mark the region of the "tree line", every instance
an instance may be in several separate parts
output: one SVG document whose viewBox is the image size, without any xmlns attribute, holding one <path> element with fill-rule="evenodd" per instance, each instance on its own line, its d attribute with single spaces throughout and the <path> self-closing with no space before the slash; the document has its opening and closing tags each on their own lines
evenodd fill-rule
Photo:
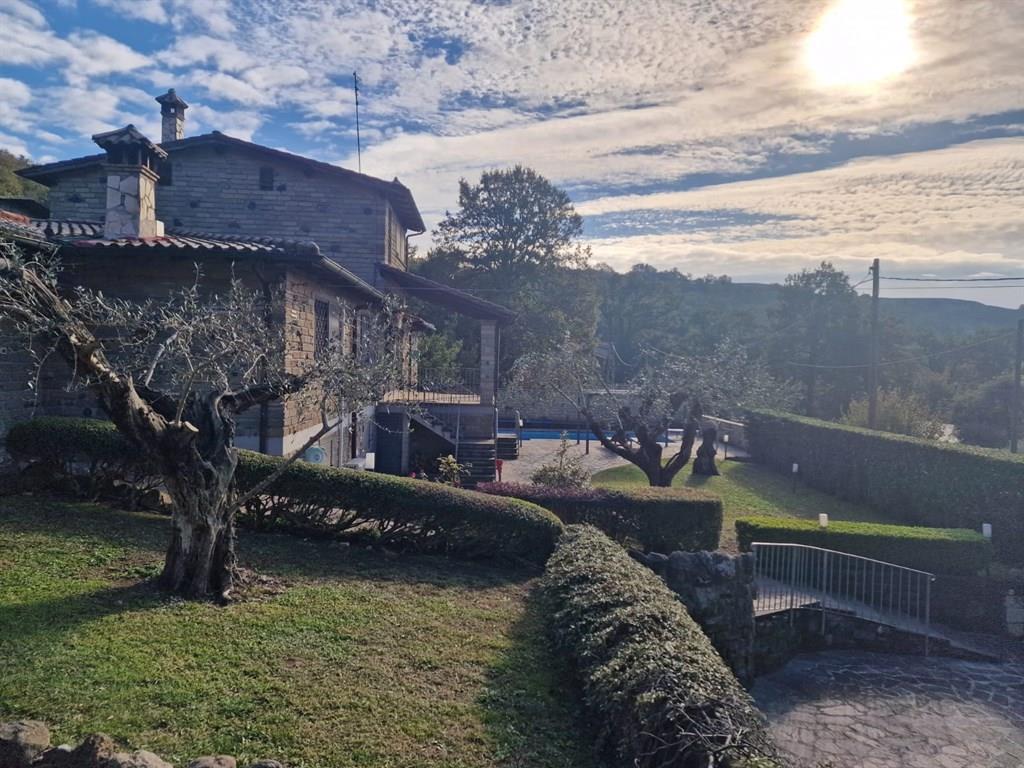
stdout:
<svg viewBox="0 0 1024 768">
<path fill-rule="evenodd" d="M 866 426 L 869 347 L 869 304 L 854 288 L 850 276 L 827 261 L 788 276 L 775 292 L 732 282 L 728 276 L 695 276 L 638 263 L 625 273 L 594 263 L 583 239 L 583 222 L 567 193 L 531 169 L 520 167 L 485 172 L 476 183 L 460 182 L 458 209 L 448 212 L 434 234 L 434 247 L 412 264 L 419 273 L 516 310 L 518 320 L 503 332 L 500 368 L 508 383 L 522 359 L 553 349 L 564 362 L 569 347 L 599 362 L 593 379 L 618 386 L 649 375 L 653 361 L 683 357 L 706 370 L 725 344 L 742 351 L 746 361 L 776 385 L 780 404 L 805 415 Z M 1013 357 L 1012 338 L 985 330 L 959 334 L 939 331 L 892 318 L 882 318 L 879 428 L 926 438 L 945 436 L 952 424 L 962 441 L 995 447 L 1007 446 Z M 474 368 L 478 363 L 479 343 L 475 323 L 423 306 L 420 311 L 440 329 L 422 348 L 423 365 L 438 369 Z M 740 393 L 717 392 L 717 407 L 725 414 L 744 404 Z"/>
</svg>

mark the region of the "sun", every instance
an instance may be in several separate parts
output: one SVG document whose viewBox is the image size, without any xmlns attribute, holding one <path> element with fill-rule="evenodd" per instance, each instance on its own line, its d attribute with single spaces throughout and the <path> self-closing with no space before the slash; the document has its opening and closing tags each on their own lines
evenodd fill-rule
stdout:
<svg viewBox="0 0 1024 768">
<path fill-rule="evenodd" d="M 816 84 L 822 87 L 865 87 L 902 73 L 914 63 L 915 55 L 912 34 L 912 19 L 905 0 L 835 0 L 822 17 L 807 41 L 805 51 L 805 61 Z"/>
</svg>

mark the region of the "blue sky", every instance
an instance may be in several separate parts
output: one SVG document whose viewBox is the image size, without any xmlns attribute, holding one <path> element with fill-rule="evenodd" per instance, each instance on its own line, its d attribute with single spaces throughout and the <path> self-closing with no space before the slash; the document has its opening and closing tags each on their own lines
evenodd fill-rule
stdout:
<svg viewBox="0 0 1024 768">
<path fill-rule="evenodd" d="M 860 279 L 875 256 L 892 275 L 1024 275 L 1024 51 L 1024 3 L 1004 0 L 432 0 L 0 0 L 0 145 L 43 162 L 94 152 L 89 135 L 132 122 L 154 137 L 160 135 L 154 95 L 172 86 L 189 102 L 187 133 L 214 130 L 354 168 L 355 152 L 351 73 L 357 69 L 363 79 L 363 170 L 385 178 L 399 177 L 412 188 L 430 226 L 455 202 L 458 178 L 522 161 L 568 189 L 586 218 L 586 235 L 595 259 L 621 270 L 638 261 L 697 274 L 728 273 L 738 280 L 774 281 L 827 257 Z M 1024 290 L 959 291 L 944 287 L 933 295 L 956 295 L 1011 306 L 1024 303 Z"/>
</svg>

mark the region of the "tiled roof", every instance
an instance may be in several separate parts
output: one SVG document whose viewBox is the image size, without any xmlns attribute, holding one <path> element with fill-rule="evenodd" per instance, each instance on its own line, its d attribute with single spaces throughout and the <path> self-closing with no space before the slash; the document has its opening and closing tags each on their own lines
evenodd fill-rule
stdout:
<svg viewBox="0 0 1024 768">
<path fill-rule="evenodd" d="M 146 251 L 164 253 L 181 253 L 191 255 L 262 255 L 289 261 L 298 261 L 320 271 L 375 300 L 381 300 L 382 293 L 336 262 L 322 255 L 316 242 L 259 237 L 232 236 L 184 231 L 170 231 L 164 236 L 152 238 L 122 238 L 110 240 L 102 238 L 103 228 L 102 223 L 46 219 L 31 219 L 21 214 L 0 210 L 0 235 L 24 242 L 41 245 L 48 244 L 60 245 L 82 253 L 110 253 Z"/>
<path fill-rule="evenodd" d="M 109 151 L 113 147 L 133 146 L 140 145 L 161 158 L 166 158 L 167 152 L 161 147 L 155 144 L 144 135 L 132 124 L 129 124 L 123 128 L 96 134 L 92 136 L 93 141 L 102 148 Z"/>
<path fill-rule="evenodd" d="M 165 236 L 153 238 L 122 238 L 110 240 L 103 238 L 103 224 L 99 222 L 46 219 L 30 219 L 18 216 L 16 223 L 26 232 L 36 237 L 80 249 L 171 249 L 247 253 L 319 255 L 319 247 L 313 242 L 257 237 L 232 236 L 184 231 L 168 231 Z M 0 221 L 10 224 L 16 215 L 0 210 Z"/>
<path fill-rule="evenodd" d="M 401 221 L 409 231 L 424 232 L 426 227 L 410 190 L 397 180 L 388 181 L 320 161 L 228 136 L 216 131 L 161 144 L 162 149 L 172 154 L 196 146 L 207 144 L 218 144 L 256 152 L 285 161 L 290 162 L 368 187 L 384 195 L 392 205 Z M 105 153 L 46 164 L 30 166 L 17 171 L 17 175 L 49 185 L 61 173 L 102 164 L 106 159 Z"/>
<path fill-rule="evenodd" d="M 501 305 L 482 299 L 449 286 L 438 283 L 418 275 L 382 263 L 377 265 L 381 276 L 400 291 L 420 300 L 450 308 L 461 314 L 480 319 L 493 320 L 501 324 L 512 322 L 517 316 L 515 312 Z"/>
<path fill-rule="evenodd" d="M 319 247 L 313 242 L 290 241 L 265 238 L 254 239 L 232 238 L 209 234 L 168 232 L 165 236 L 150 238 L 129 238 L 107 239 L 91 237 L 82 239 L 64 238 L 66 244 L 78 250 L 116 250 L 137 249 L 194 251 L 201 251 L 209 253 L 252 253 L 282 255 L 291 254 L 309 256 L 319 255 Z"/>
<path fill-rule="evenodd" d="M 102 237 L 103 231 L 103 222 L 82 221 L 49 219 L 33 219 L 29 222 L 42 235 L 49 238 L 63 239 L 74 237 L 87 237 L 91 238 Z"/>
<path fill-rule="evenodd" d="M 44 244 L 47 242 L 46 237 L 32 224 L 32 220 L 21 214 L 0 210 L 0 235 L 21 242 Z"/>
</svg>

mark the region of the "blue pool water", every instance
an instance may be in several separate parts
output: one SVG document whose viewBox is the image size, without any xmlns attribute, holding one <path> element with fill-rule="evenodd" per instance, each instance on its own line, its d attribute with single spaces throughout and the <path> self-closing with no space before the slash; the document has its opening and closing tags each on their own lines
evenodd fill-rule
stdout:
<svg viewBox="0 0 1024 768">
<path fill-rule="evenodd" d="M 578 430 L 574 429 L 561 430 L 557 429 L 525 428 L 522 431 L 522 440 L 541 439 L 550 439 L 555 440 L 559 439 L 564 431 L 570 441 L 574 442 L 578 439 L 584 442 L 588 437 L 592 440 L 597 440 L 589 430 L 583 429 Z M 503 435 L 515 435 L 515 430 L 511 428 L 502 428 L 498 431 Z M 673 442 L 678 440 L 678 435 L 671 435 L 669 440 Z"/>
</svg>

